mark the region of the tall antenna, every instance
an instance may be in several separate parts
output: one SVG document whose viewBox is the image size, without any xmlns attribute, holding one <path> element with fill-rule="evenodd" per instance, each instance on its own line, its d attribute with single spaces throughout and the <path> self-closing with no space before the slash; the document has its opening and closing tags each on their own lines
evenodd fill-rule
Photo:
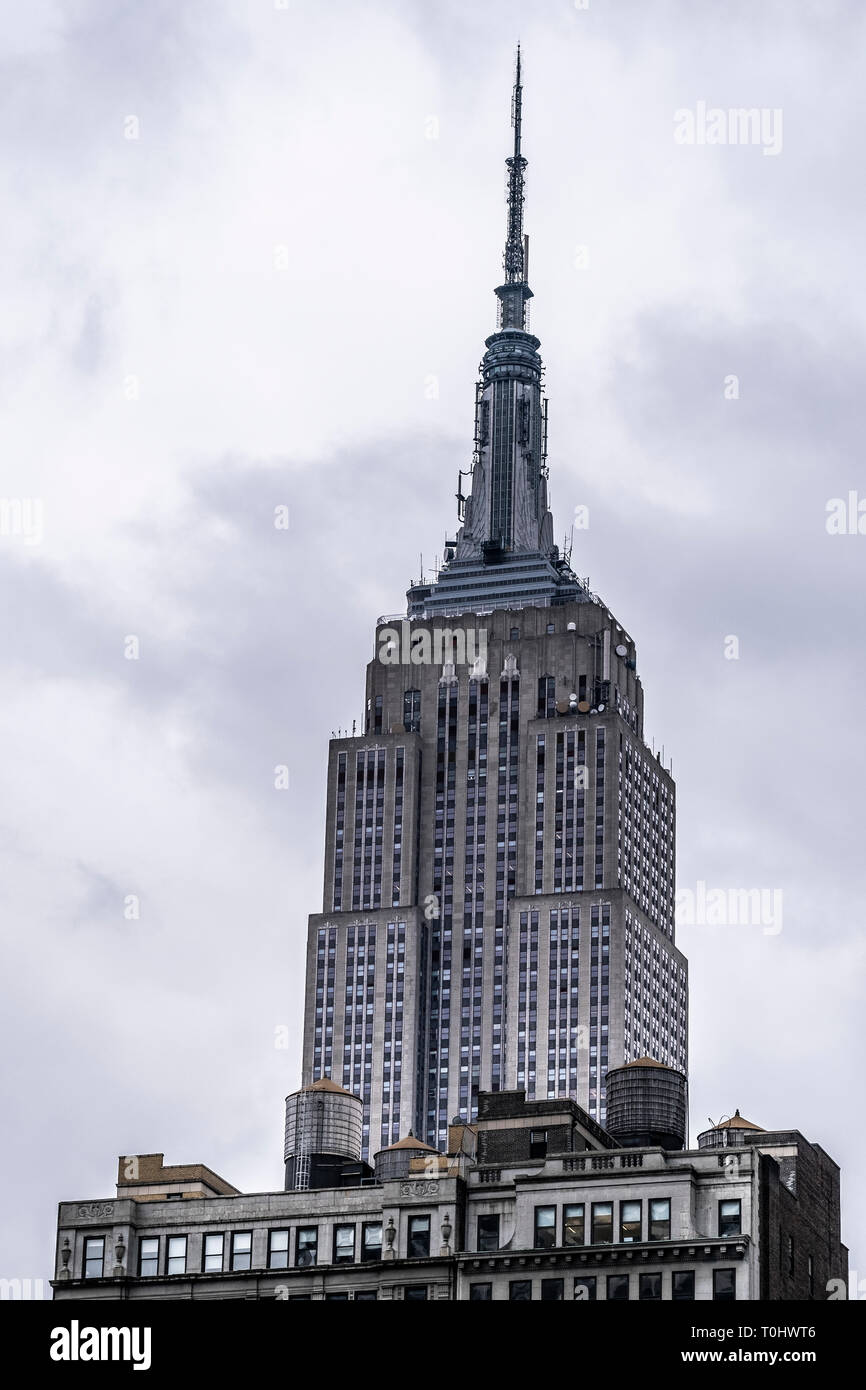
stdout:
<svg viewBox="0 0 866 1390">
<path fill-rule="evenodd" d="M 512 123 L 514 130 L 514 154 L 506 160 L 509 173 L 507 202 L 508 206 L 508 225 L 504 259 L 506 283 L 521 283 L 525 281 L 525 247 L 523 233 L 524 173 L 527 163 L 521 152 L 522 96 L 520 46 L 517 50 L 516 77 L 512 101 Z"/>
</svg>

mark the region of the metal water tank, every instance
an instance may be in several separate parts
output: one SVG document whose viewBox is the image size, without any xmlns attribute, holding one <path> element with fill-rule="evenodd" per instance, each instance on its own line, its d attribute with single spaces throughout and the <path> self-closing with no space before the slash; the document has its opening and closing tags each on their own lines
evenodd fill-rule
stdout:
<svg viewBox="0 0 866 1390">
<path fill-rule="evenodd" d="M 322 1078 L 287 1097 L 284 1152 L 287 1188 L 309 1188 L 311 1169 L 316 1160 L 333 1159 L 358 1162 L 361 1158 L 363 1101 L 328 1078 Z"/>
<path fill-rule="evenodd" d="M 683 1073 L 646 1056 L 609 1071 L 606 1078 L 607 1100 L 605 1128 L 622 1147 L 661 1147 L 667 1150 L 680 1150 L 685 1147 L 687 1131 L 687 1079 Z"/>
<path fill-rule="evenodd" d="M 438 1152 L 423 1141 L 418 1139 L 411 1133 L 398 1142 L 376 1153 L 374 1159 L 376 1181 L 381 1182 L 396 1178 L 406 1178 L 409 1174 L 411 1161 L 418 1158 L 435 1160 L 435 1171 L 438 1176 Z"/>
</svg>

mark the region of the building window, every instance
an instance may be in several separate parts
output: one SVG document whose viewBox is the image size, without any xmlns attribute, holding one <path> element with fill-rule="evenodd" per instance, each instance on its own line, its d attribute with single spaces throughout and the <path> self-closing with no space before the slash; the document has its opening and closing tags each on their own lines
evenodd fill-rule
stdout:
<svg viewBox="0 0 866 1390">
<path fill-rule="evenodd" d="M 617 1274 L 607 1276 L 607 1301 L 628 1301 L 629 1297 L 629 1274 Z"/>
<path fill-rule="evenodd" d="M 639 1301 L 662 1300 L 662 1273 L 652 1273 L 641 1273 L 639 1277 Z"/>
<path fill-rule="evenodd" d="M 492 1283 L 472 1283 L 469 1287 L 469 1301 L 492 1301 Z"/>
<path fill-rule="evenodd" d="M 404 1287 L 404 1301 L 426 1301 L 428 1298 L 428 1290 L 426 1285 L 413 1285 Z"/>
<path fill-rule="evenodd" d="M 519 640 L 519 628 L 510 628 L 510 640 Z"/>
<path fill-rule="evenodd" d="M 295 1261 L 296 1267 L 314 1266 L 317 1262 L 318 1227 L 298 1228 L 296 1238 L 296 1257 Z"/>
<path fill-rule="evenodd" d="M 381 1259 L 382 1243 L 382 1222 L 364 1223 L 362 1227 L 362 1261 L 377 1261 Z"/>
<path fill-rule="evenodd" d="M 231 1238 L 231 1249 L 230 1266 L 232 1271 L 242 1271 L 251 1269 L 252 1240 L 252 1232 L 233 1232 Z"/>
<path fill-rule="evenodd" d="M 158 1275 L 159 1249 L 159 1237 L 141 1239 L 139 1243 L 139 1276 L 144 1277 L 152 1277 Z"/>
<path fill-rule="evenodd" d="M 168 1238 L 167 1253 L 167 1261 L 166 1274 L 171 1275 L 181 1275 L 186 1273 L 187 1263 L 187 1236 L 172 1236 Z"/>
<path fill-rule="evenodd" d="M 592 1203 L 592 1244 L 612 1243 L 613 1233 L 613 1208 L 610 1202 Z"/>
<path fill-rule="evenodd" d="M 676 1301 L 695 1300 L 695 1271 L 675 1271 L 672 1277 L 672 1300 Z"/>
<path fill-rule="evenodd" d="M 273 1230 L 269 1232 L 268 1259 L 268 1267 L 272 1269 L 287 1268 L 289 1260 L 289 1230 Z"/>
<path fill-rule="evenodd" d="M 535 1208 L 535 1228 L 534 1245 L 536 1249 L 548 1249 L 556 1246 L 556 1206 L 542 1206 Z"/>
<path fill-rule="evenodd" d="M 583 1245 L 585 1241 L 585 1212 L 584 1203 L 564 1206 L 564 1221 L 563 1242 L 565 1246 Z"/>
<path fill-rule="evenodd" d="M 546 1130 L 530 1130 L 529 1143 L 529 1155 L 530 1159 L 547 1158 L 548 1138 Z"/>
<path fill-rule="evenodd" d="M 722 1268 L 713 1270 L 713 1299 L 717 1301 L 736 1301 L 736 1271 L 732 1268 Z"/>
<path fill-rule="evenodd" d="M 356 1291 L 355 1296 L 355 1301 L 377 1301 L 377 1290 L 373 1289 L 364 1290 Z"/>
<path fill-rule="evenodd" d="M 670 1208 L 670 1199 L 654 1199 L 649 1202 L 649 1241 L 655 1241 L 670 1240 L 671 1217 Z"/>
<path fill-rule="evenodd" d="M 417 689 L 412 689 L 404 692 L 403 709 L 403 721 L 406 732 L 420 732 L 421 692 Z"/>
<path fill-rule="evenodd" d="M 223 1234 L 207 1234 L 204 1239 L 203 1272 L 222 1272 L 223 1264 L 223 1258 L 224 1238 Z"/>
<path fill-rule="evenodd" d="M 334 1235 L 334 1248 L 333 1259 L 334 1263 L 354 1263 L 355 1241 L 355 1225 L 340 1225 L 335 1228 Z"/>
<path fill-rule="evenodd" d="M 84 1278 L 103 1278 L 104 1263 L 105 1237 L 90 1237 L 85 1239 L 84 1262 Z"/>
<path fill-rule="evenodd" d="M 477 1250 L 482 1251 L 494 1251 L 499 1249 L 500 1215 L 480 1215 L 477 1222 Z"/>
<path fill-rule="evenodd" d="M 620 1203 L 620 1241 L 624 1243 L 632 1243 L 641 1241 L 642 1231 L 642 1201 L 625 1201 Z"/>
<path fill-rule="evenodd" d="M 580 1276 L 575 1278 L 574 1283 L 574 1301 L 597 1301 L 597 1281 L 596 1276 Z"/>
<path fill-rule="evenodd" d="M 564 1298 L 564 1283 L 563 1279 L 551 1278 L 541 1280 L 541 1301 L 562 1301 Z"/>
<path fill-rule="evenodd" d="M 413 1258 L 429 1257 L 430 1251 L 430 1215 L 409 1217 L 408 1257 Z"/>
<path fill-rule="evenodd" d="M 325 1297 L 325 1301 L 349 1301 L 349 1296 L 348 1291 L 326 1293 Z"/>
<path fill-rule="evenodd" d="M 720 1239 L 735 1236 L 741 1235 L 741 1199 L 731 1199 L 719 1201 L 718 1231 Z"/>
<path fill-rule="evenodd" d="M 518 1280 L 509 1282 L 509 1301 L 531 1301 L 532 1297 L 532 1280 Z"/>
</svg>

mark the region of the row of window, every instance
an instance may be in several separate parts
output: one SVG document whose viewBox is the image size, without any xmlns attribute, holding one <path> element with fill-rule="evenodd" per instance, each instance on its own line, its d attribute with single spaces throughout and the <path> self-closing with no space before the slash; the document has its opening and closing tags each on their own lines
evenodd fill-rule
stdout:
<svg viewBox="0 0 866 1390">
<path fill-rule="evenodd" d="M 615 1227 L 614 1201 L 590 1203 L 589 1223 L 585 1203 L 563 1205 L 560 1227 L 559 1210 L 555 1205 L 536 1206 L 534 1210 L 534 1247 L 540 1249 L 587 1244 L 596 1244 L 666 1241 L 671 1240 L 671 1203 L 669 1198 L 647 1200 L 646 1230 L 644 1223 L 644 1204 L 642 1200 L 623 1200 L 618 1203 L 618 1222 Z M 726 1199 L 718 1202 L 717 1226 L 719 1239 L 740 1236 L 742 1229 L 742 1199 Z M 478 1217 L 478 1250 L 499 1249 L 499 1215 Z"/>
<path fill-rule="evenodd" d="M 188 1235 L 140 1237 L 138 1249 L 138 1273 L 142 1277 L 191 1274 Z M 315 1226 L 294 1227 L 294 1242 L 290 1228 L 268 1230 L 267 1269 L 312 1266 L 319 1262 L 319 1228 Z M 200 1270 L 205 1273 L 242 1272 L 252 1269 L 252 1230 L 229 1233 L 208 1233 L 203 1238 Z M 362 1222 L 359 1242 L 356 1224 L 341 1224 L 333 1228 L 330 1262 L 337 1264 L 377 1261 L 382 1258 L 382 1222 Z M 410 1217 L 408 1233 L 408 1252 L 410 1256 L 430 1256 L 430 1215 Z M 106 1236 L 92 1236 L 85 1239 L 84 1278 L 104 1278 Z"/>
<path fill-rule="evenodd" d="M 609 1274 L 602 1285 L 606 1301 L 627 1301 L 635 1297 L 642 1301 L 660 1301 L 667 1297 L 675 1301 L 695 1300 L 695 1270 L 672 1272 L 668 1289 L 665 1272 L 640 1272 L 635 1286 L 632 1274 Z M 717 1301 L 736 1301 L 736 1270 L 732 1268 L 713 1269 L 713 1299 Z M 582 1275 L 573 1279 L 573 1301 L 594 1301 L 598 1300 L 600 1279 L 596 1276 Z M 562 1301 L 565 1297 L 565 1278 L 542 1278 L 540 1282 L 540 1301 Z M 535 1296 L 533 1279 L 522 1279 L 509 1281 L 508 1295 L 509 1301 L 531 1301 Z M 469 1285 L 469 1301 L 493 1301 L 493 1283 L 477 1282 Z"/>
</svg>

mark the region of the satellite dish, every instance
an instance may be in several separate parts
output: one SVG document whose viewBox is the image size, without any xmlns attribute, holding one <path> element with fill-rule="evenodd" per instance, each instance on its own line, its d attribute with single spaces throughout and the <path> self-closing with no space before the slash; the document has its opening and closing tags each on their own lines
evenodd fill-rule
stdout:
<svg viewBox="0 0 866 1390">
<path fill-rule="evenodd" d="M 569 702 L 560 700 L 556 704 L 557 712 L 562 715 L 569 713 Z"/>
<path fill-rule="evenodd" d="M 597 713 L 602 713 L 605 709 L 605 705 L 604 703 L 600 703 L 597 708 Z"/>
<path fill-rule="evenodd" d="M 627 656 L 628 652 L 627 647 L 622 644 L 618 644 L 615 649 L 616 656 L 623 658 Z"/>
<path fill-rule="evenodd" d="M 567 631 L 576 631 L 576 623 L 570 621 L 567 625 Z"/>
<path fill-rule="evenodd" d="M 588 702 L 584 700 L 579 702 L 577 706 L 579 712 L 586 713 L 590 711 L 590 706 Z"/>
</svg>

